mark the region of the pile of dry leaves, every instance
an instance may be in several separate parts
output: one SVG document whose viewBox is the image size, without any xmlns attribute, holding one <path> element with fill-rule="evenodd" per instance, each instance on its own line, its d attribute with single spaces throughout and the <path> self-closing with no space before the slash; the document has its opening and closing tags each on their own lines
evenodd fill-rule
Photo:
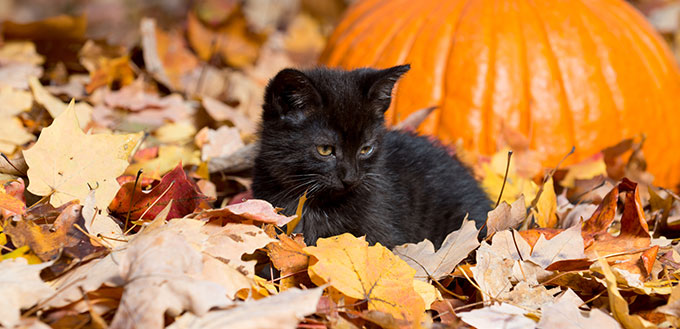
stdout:
<svg viewBox="0 0 680 329">
<path fill-rule="evenodd" d="M 389 249 L 347 234 L 319 240 L 316 246 L 306 246 L 300 235 L 289 234 L 299 218 L 280 215 L 272 205 L 260 200 L 248 200 L 249 171 L 262 92 L 268 78 L 282 67 L 310 63 L 324 45 L 326 32 L 319 20 L 303 10 L 255 21 L 245 8 L 230 8 L 224 17 L 201 17 L 201 10 L 189 13 L 185 31 L 163 31 L 150 19 L 141 20 L 139 46 L 129 50 L 85 38 L 85 18 L 59 17 L 29 24 L 3 23 L 0 60 L 0 180 L 0 327 L 7 328 L 404 328 L 408 327 L 547 328 L 631 328 L 676 327 L 680 324 L 680 289 L 677 284 L 680 256 L 674 238 L 680 235 L 680 198 L 671 191 L 654 187 L 641 151 L 644 136 L 615 145 L 571 167 L 540 168 L 540 157 L 517 132 L 503 131 L 507 149 L 489 158 L 457 149 L 458 156 L 471 165 L 497 206 L 488 214 L 486 239 L 480 242 L 472 220 L 450 234 L 438 251 L 428 240 Z"/>
</svg>

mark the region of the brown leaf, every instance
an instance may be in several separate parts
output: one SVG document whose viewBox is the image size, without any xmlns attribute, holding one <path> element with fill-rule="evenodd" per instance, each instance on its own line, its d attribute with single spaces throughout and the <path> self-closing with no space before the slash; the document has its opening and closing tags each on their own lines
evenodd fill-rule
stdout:
<svg viewBox="0 0 680 329">
<path fill-rule="evenodd" d="M 220 328 L 256 329 L 267 328 L 295 329 L 304 316 L 315 313 L 319 299 L 323 292 L 323 288 L 305 289 L 306 290 L 291 289 L 274 296 L 254 301 L 253 300 L 240 303 L 232 309 L 212 311 L 202 316 L 187 313 L 178 318 L 168 329 L 187 329 Z"/>
<path fill-rule="evenodd" d="M 121 257 L 119 269 L 126 283 L 121 302 L 110 326 L 111 329 L 130 328 L 162 328 L 166 311 L 170 316 L 177 316 L 186 310 L 198 315 L 203 315 L 212 307 L 230 305 L 234 303 L 226 297 L 226 289 L 215 283 L 201 279 L 202 265 L 202 257 L 199 251 L 195 250 L 180 233 L 167 230 L 155 230 L 141 234 L 129 243 L 127 252 Z M 154 296 L 154 302 L 149 303 L 148 296 Z"/>
<path fill-rule="evenodd" d="M 35 304 L 40 300 L 53 294 L 55 291 L 40 278 L 40 271 L 52 263 L 46 263 L 34 265 L 28 265 L 26 259 L 21 258 L 0 261 L 0 288 L 3 296 L 0 300 L 0 325 L 6 328 L 13 328 L 20 323 L 20 311 Z"/>
<path fill-rule="evenodd" d="M 73 226 L 75 222 L 82 219 L 81 210 L 81 206 L 77 204 L 68 205 L 52 224 L 45 224 L 39 225 L 32 221 L 25 220 L 15 221 L 5 221 L 3 225 L 3 229 L 10 238 L 15 246 L 21 246 L 28 245 L 42 261 L 47 261 L 58 255 L 62 248 L 76 246 L 85 236 Z"/>
<path fill-rule="evenodd" d="M 475 226 L 475 222 L 471 220 L 465 220 L 462 224 L 460 229 L 448 234 L 438 250 L 435 252 L 433 243 L 426 239 L 416 244 L 410 243 L 405 244 L 395 247 L 393 251 L 416 271 L 415 278 L 420 280 L 427 281 L 431 278 L 435 280 L 439 280 L 450 274 L 457 265 L 471 252 L 479 246 L 479 242 L 477 239 L 478 230 Z"/>
<path fill-rule="evenodd" d="M 496 232 L 508 229 L 515 228 L 526 219 L 526 206 L 524 196 L 522 195 L 510 205 L 504 201 L 500 203 L 497 207 L 488 213 L 488 217 L 486 222 L 487 228 L 487 237 Z"/>
<path fill-rule="evenodd" d="M 295 216 L 286 216 L 278 214 L 276 209 L 269 203 L 263 200 L 250 199 L 240 203 L 229 205 L 223 208 L 206 210 L 189 216 L 198 220 L 205 220 L 250 224 L 259 223 L 267 223 L 274 224 L 278 226 L 283 226 L 295 218 Z"/>
</svg>

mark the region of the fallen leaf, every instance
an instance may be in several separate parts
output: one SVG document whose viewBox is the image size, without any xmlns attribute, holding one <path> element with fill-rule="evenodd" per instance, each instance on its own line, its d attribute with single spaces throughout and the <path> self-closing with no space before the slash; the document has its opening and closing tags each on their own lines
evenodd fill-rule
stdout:
<svg viewBox="0 0 680 329">
<path fill-rule="evenodd" d="M 17 148 L 31 141 L 35 140 L 35 136 L 27 132 L 21 121 L 15 117 L 6 117 L 0 115 L 0 131 L 2 131 L 2 135 L 0 135 L 0 152 L 7 154 L 13 154 Z"/>
<path fill-rule="evenodd" d="M 199 317 L 190 313 L 186 313 L 177 319 L 168 329 L 210 329 L 229 328 L 256 329 L 271 328 L 292 329 L 297 328 L 299 322 L 306 316 L 316 312 L 318 302 L 323 292 L 323 288 L 304 289 L 290 289 L 274 296 L 254 301 L 248 301 L 241 303 L 230 309 L 213 311 Z"/>
<path fill-rule="evenodd" d="M 626 328 L 656 328 L 656 326 L 639 316 L 629 314 L 629 307 L 628 303 L 621 295 L 617 287 L 616 277 L 605 260 L 602 258 L 598 258 L 598 262 L 601 268 L 605 278 L 605 281 L 609 299 L 609 306 L 613 314 L 614 318 Z"/>
<path fill-rule="evenodd" d="M 49 127 L 43 129 L 35 145 L 28 150 L 24 151 L 24 157 L 28 166 L 28 176 L 30 180 L 28 191 L 38 196 L 50 196 L 50 203 L 56 207 L 75 199 L 83 202 L 91 189 L 97 189 L 97 200 L 96 204 L 99 209 L 105 209 L 114 197 L 119 188 L 116 178 L 123 173 L 128 164 L 127 159 L 141 138 L 143 133 L 120 135 L 103 134 L 87 135 L 79 127 L 74 108 L 71 104 Z"/>
<path fill-rule="evenodd" d="M 607 167 L 605 162 L 604 153 L 598 153 L 593 156 L 579 163 L 569 166 L 565 177 L 560 181 L 560 185 L 569 188 L 573 188 L 576 180 L 583 180 L 590 179 L 597 176 L 607 176 Z"/>
<path fill-rule="evenodd" d="M 73 226 L 76 222 L 82 218 L 81 211 L 81 206 L 77 204 L 69 204 L 56 219 L 53 224 L 44 224 L 40 225 L 30 220 L 22 220 L 16 221 L 8 220 L 3 223 L 3 229 L 10 238 L 15 246 L 21 246 L 28 245 L 35 254 L 43 261 L 49 261 L 58 254 L 63 248 L 77 246 L 85 236 Z"/>
<path fill-rule="evenodd" d="M 538 324 L 538 328 L 551 329 L 606 328 L 621 328 L 618 322 L 608 314 L 597 308 L 587 311 L 583 311 L 579 308 L 585 303 L 571 289 L 567 289 L 563 294 L 556 298 L 554 302 L 547 304 L 543 306 L 541 318 Z"/>
<path fill-rule="evenodd" d="M 29 80 L 35 78 L 39 78 L 43 73 L 42 67 L 35 66 L 31 64 L 24 64 L 16 64 L 1 66 L 0 64 L 0 88 L 4 88 L 9 87 L 24 90 L 29 89 Z"/>
<path fill-rule="evenodd" d="M 93 108 L 88 103 L 82 102 L 76 102 L 75 105 L 66 104 L 56 97 L 49 93 L 42 85 L 36 77 L 31 77 L 28 81 L 35 98 L 35 101 L 43 106 L 55 120 L 60 117 L 62 113 L 67 112 L 70 106 L 74 107 L 76 118 L 77 116 L 77 122 L 81 129 L 87 127 L 92 118 Z"/>
<path fill-rule="evenodd" d="M 227 306 L 234 303 L 226 297 L 226 292 L 223 287 L 215 283 L 201 279 L 202 265 L 202 256 L 180 233 L 167 230 L 155 230 L 138 236 L 129 243 L 127 252 L 120 259 L 119 270 L 126 283 L 120 305 L 110 325 L 111 329 L 124 328 L 162 328 L 166 311 L 171 316 L 178 316 L 186 310 L 200 316 L 206 314 L 210 308 Z M 149 303 L 146 296 L 154 296 L 154 303 Z"/>
<path fill-rule="evenodd" d="M 448 234 L 440 248 L 435 252 L 432 242 L 426 239 L 416 244 L 410 243 L 405 244 L 395 247 L 393 251 L 416 271 L 415 278 L 421 280 L 427 281 L 431 278 L 435 280 L 439 280 L 449 275 L 458 264 L 467 257 L 469 253 L 477 248 L 480 244 L 477 238 L 478 231 L 473 220 L 465 220 L 462 224 L 460 229 Z"/>
<path fill-rule="evenodd" d="M 581 228 L 579 224 L 562 232 L 548 240 L 542 234 L 533 247 L 530 257 L 523 256 L 525 260 L 529 260 L 545 269 L 552 264 L 559 261 L 581 259 L 585 259 L 584 244 L 581 234 Z"/>
<path fill-rule="evenodd" d="M 260 223 L 265 223 L 274 224 L 277 226 L 283 226 L 295 218 L 295 216 L 286 216 L 278 214 L 277 209 L 265 200 L 250 199 L 243 202 L 226 206 L 222 208 L 205 210 L 190 216 L 192 218 L 199 220 L 204 220 L 230 222 L 247 224 Z"/>
<path fill-rule="evenodd" d="M 229 121 L 242 132 L 248 134 L 254 134 L 257 128 L 256 124 L 243 114 L 236 109 L 213 98 L 209 97 L 204 97 L 202 100 L 202 104 L 208 114 L 216 121 Z"/>
<path fill-rule="evenodd" d="M 255 273 L 256 260 L 246 261 L 241 259 L 244 254 L 249 254 L 260 248 L 264 247 L 275 240 L 271 238 L 261 229 L 253 225 L 234 223 L 229 223 L 223 227 L 215 229 L 209 230 L 209 237 L 203 250 L 204 253 L 221 260 L 236 269 L 245 276 L 252 278 Z M 215 225 L 207 225 L 203 228 L 209 228 Z"/>
<path fill-rule="evenodd" d="M 34 305 L 40 300 L 53 294 L 54 290 L 40 278 L 40 271 L 45 268 L 51 265 L 51 262 L 33 265 L 28 265 L 26 259 L 22 258 L 17 258 L 0 261 L 0 288 L 3 296 L 0 300 L 0 325 L 6 328 L 14 328 L 20 321 L 20 310 Z"/>
<path fill-rule="evenodd" d="M 557 204 L 557 199 L 554 188 L 552 176 L 543 185 L 542 193 L 538 196 L 538 200 L 533 202 L 536 204 L 535 213 L 538 226 L 544 228 L 553 228 L 557 226 L 557 218 L 556 214 Z"/>
<path fill-rule="evenodd" d="M 523 195 L 522 195 L 514 201 L 511 205 L 504 201 L 499 204 L 496 208 L 489 212 L 486 223 L 487 227 L 487 237 L 496 232 L 503 231 L 503 230 L 515 228 L 526 219 L 527 214 L 525 200 Z"/>
<path fill-rule="evenodd" d="M 185 144 L 193 139 L 196 134 L 196 129 L 193 124 L 186 122 L 174 122 L 172 123 L 168 123 L 158 128 L 154 133 L 155 137 L 162 143 L 167 144 Z"/>
<path fill-rule="evenodd" d="M 0 88 L 0 117 L 5 116 L 9 117 L 14 116 L 31 109 L 33 98 L 32 94 L 28 91 L 16 89 L 11 87 Z"/>
<path fill-rule="evenodd" d="M 118 192 L 108 208 L 112 214 L 128 217 L 128 212 L 131 219 L 152 219 L 171 202 L 173 202 L 172 206 L 168 215 L 169 218 L 180 218 L 195 211 L 197 208 L 202 207 L 208 198 L 201 193 L 195 183 L 186 176 L 181 164 L 178 164 L 174 169 L 163 177 L 159 184 L 155 186 L 149 191 L 142 191 L 142 187 L 132 182 L 125 183 L 118 191 Z"/>
<path fill-rule="evenodd" d="M 516 329 L 531 329 L 536 328 L 536 323 L 529 318 L 524 316 L 525 311 L 518 307 L 504 303 L 499 305 L 493 305 L 479 309 L 474 310 L 467 312 L 461 312 L 457 314 L 464 322 L 477 328 L 493 328 Z"/>
<path fill-rule="evenodd" d="M 201 158 L 203 161 L 207 161 L 212 158 L 222 157 L 226 157 L 241 149 L 245 144 L 240 136 L 239 130 L 235 128 L 223 126 L 216 130 L 208 129 L 206 130 L 206 143 L 201 146 Z"/>
<path fill-rule="evenodd" d="M 120 226 L 113 218 L 109 216 L 107 209 L 98 209 L 96 206 L 96 200 L 95 196 L 96 190 L 92 190 L 86 199 L 82 209 L 82 215 L 84 219 L 84 229 L 91 234 L 102 239 L 106 243 L 105 247 L 116 247 L 124 245 L 126 243 L 127 239 Z M 91 243 L 99 243 L 99 241 L 94 241 L 91 238 Z"/>
<path fill-rule="evenodd" d="M 308 271 L 313 282 L 318 285 L 329 284 L 335 289 L 344 295 L 355 300 L 368 302 L 368 310 L 374 310 L 391 314 L 395 318 L 409 321 L 413 327 L 418 327 L 425 311 L 424 302 L 418 293 L 414 290 L 413 281 L 415 270 L 380 244 L 369 247 L 367 242 L 362 238 L 357 238 L 348 233 L 333 237 L 317 239 L 317 246 L 304 248 L 305 252 L 312 256 Z"/>
<path fill-rule="evenodd" d="M 158 150 L 158 156 L 152 159 L 132 164 L 126 169 L 125 173 L 134 177 L 139 170 L 142 169 L 144 173 L 143 177 L 146 177 L 156 175 L 158 176 L 166 174 L 176 167 L 179 162 L 186 165 L 200 165 L 200 152 L 192 148 L 172 145 L 161 145 Z"/>
<path fill-rule="evenodd" d="M 25 203 L 22 199 L 18 198 L 9 191 L 9 194 L 6 189 L 5 185 L 9 185 L 13 183 L 11 182 L 0 185 L 0 219 L 11 216 L 16 215 L 23 214 L 26 209 Z"/>
<path fill-rule="evenodd" d="M 37 66 L 44 64 L 44 57 L 37 53 L 35 44 L 30 41 L 5 41 L 0 49 L 0 65 L 4 65 L 12 63 L 23 63 Z"/>
</svg>

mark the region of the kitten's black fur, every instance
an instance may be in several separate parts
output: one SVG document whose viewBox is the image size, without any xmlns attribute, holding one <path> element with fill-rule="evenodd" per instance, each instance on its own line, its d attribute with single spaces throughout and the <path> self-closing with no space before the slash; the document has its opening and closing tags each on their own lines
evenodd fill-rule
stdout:
<svg viewBox="0 0 680 329">
<path fill-rule="evenodd" d="M 294 214 L 299 199 L 307 189 L 308 193 L 301 224 L 306 243 L 311 245 L 319 238 L 349 232 L 357 236 L 365 236 L 370 243 L 378 242 L 390 248 L 403 243 L 429 239 L 439 247 L 448 233 L 459 228 L 467 212 L 480 228 L 490 209 L 491 202 L 465 167 L 442 147 L 425 138 L 406 132 L 386 129 L 384 125 L 384 113 L 389 106 L 393 87 L 402 74 L 409 70 L 409 64 L 382 70 L 365 68 L 349 71 L 320 68 L 304 71 L 289 69 L 282 70 L 270 82 L 266 90 L 260 134 L 260 149 L 255 161 L 253 188 L 254 196 L 285 208 L 284 213 Z M 317 148 L 320 144 L 334 146 L 334 153 L 324 157 Z M 367 144 L 374 147 L 368 156 L 359 153 Z"/>
</svg>

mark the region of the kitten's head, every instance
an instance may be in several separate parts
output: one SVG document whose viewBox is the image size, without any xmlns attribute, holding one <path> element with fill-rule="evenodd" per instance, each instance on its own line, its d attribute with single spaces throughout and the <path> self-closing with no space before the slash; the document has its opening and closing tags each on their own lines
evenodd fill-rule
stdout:
<svg viewBox="0 0 680 329">
<path fill-rule="evenodd" d="M 382 159 L 382 138 L 385 132 L 384 113 L 390 105 L 392 90 L 399 77 L 409 70 L 409 64 L 382 70 L 365 68 L 349 71 L 321 68 L 305 71 L 286 69 L 279 72 L 270 82 L 266 89 L 263 109 L 261 135 L 261 148 L 256 165 L 256 177 L 258 170 L 266 170 L 268 175 L 282 184 L 285 190 L 292 190 L 288 197 L 297 197 L 301 192 L 343 194 L 360 186 L 365 179 L 370 178 Z"/>
</svg>

